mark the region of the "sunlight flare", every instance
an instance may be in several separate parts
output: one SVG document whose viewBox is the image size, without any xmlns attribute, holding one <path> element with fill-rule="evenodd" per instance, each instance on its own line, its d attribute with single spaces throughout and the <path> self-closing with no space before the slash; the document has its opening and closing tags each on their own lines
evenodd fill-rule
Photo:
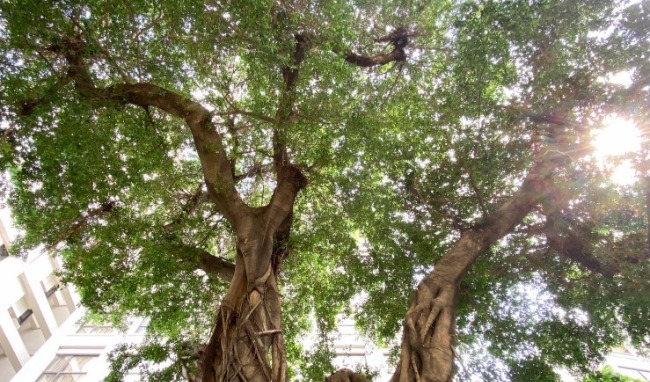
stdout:
<svg viewBox="0 0 650 382">
<path fill-rule="evenodd" d="M 595 156 L 603 161 L 609 156 L 618 156 L 632 152 L 636 152 L 640 150 L 641 136 L 640 132 L 632 121 L 617 116 L 605 117 L 604 127 L 596 131 L 593 138 L 593 145 L 595 149 Z"/>
<path fill-rule="evenodd" d="M 616 116 L 607 116 L 604 121 L 603 128 L 596 130 L 593 136 L 592 144 L 594 148 L 594 155 L 602 168 L 609 168 L 611 172 L 611 180 L 615 183 L 621 185 L 629 185 L 633 183 L 637 180 L 637 176 L 632 164 L 629 160 L 620 161 L 612 160 L 625 154 L 639 152 L 641 148 L 642 134 L 632 121 Z"/>
</svg>

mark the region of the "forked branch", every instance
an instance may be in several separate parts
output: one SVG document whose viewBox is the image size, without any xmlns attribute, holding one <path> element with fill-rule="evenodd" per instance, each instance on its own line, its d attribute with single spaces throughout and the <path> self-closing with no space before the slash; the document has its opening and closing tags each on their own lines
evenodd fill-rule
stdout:
<svg viewBox="0 0 650 382">
<path fill-rule="evenodd" d="M 62 54 L 66 60 L 68 65 L 67 75 L 72 79 L 79 94 L 89 100 L 104 105 L 110 105 L 110 103 L 129 104 L 145 107 L 152 106 L 179 118 L 183 119 L 191 131 L 202 168 L 209 194 L 222 213 L 235 226 L 245 211 L 245 206 L 235 187 L 228 158 L 221 138 L 212 122 L 212 115 L 207 109 L 197 102 L 161 87 L 150 83 L 124 83 L 103 87 L 96 86 L 85 61 L 86 43 L 79 38 L 68 38 L 63 40 L 63 44 L 51 46 L 49 50 Z"/>
</svg>

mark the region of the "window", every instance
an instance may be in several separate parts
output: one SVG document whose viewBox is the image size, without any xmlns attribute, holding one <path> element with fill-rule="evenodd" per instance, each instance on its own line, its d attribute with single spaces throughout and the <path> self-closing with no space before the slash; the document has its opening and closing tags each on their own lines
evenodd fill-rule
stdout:
<svg viewBox="0 0 650 382">
<path fill-rule="evenodd" d="M 50 273 L 45 279 L 41 281 L 42 288 L 45 293 L 46 297 L 50 297 L 51 296 L 59 290 L 60 286 L 60 284 L 57 276 L 53 273 Z"/>
<path fill-rule="evenodd" d="M 111 326 L 106 324 L 92 324 L 86 323 L 79 327 L 76 333 L 79 334 L 110 334 L 114 333 L 115 329 Z"/>
<path fill-rule="evenodd" d="M 136 327 L 135 334 L 145 334 L 146 332 L 147 327 L 149 324 L 150 319 L 148 318 L 146 318 L 142 320 L 137 328 Z"/>
<path fill-rule="evenodd" d="M 36 382 L 73 382 L 78 381 L 89 372 L 88 363 L 97 357 L 97 355 L 57 355 L 54 359 L 41 375 Z"/>
<path fill-rule="evenodd" d="M 142 377 L 140 373 L 131 371 L 127 374 L 123 376 L 123 381 L 126 382 L 138 382 L 142 381 Z"/>
</svg>

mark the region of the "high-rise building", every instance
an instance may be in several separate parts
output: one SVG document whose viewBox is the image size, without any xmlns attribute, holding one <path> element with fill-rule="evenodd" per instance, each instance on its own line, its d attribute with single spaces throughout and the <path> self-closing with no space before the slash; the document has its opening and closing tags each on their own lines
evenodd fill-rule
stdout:
<svg viewBox="0 0 650 382">
<path fill-rule="evenodd" d="M 28 365 L 36 355 L 75 311 L 77 302 L 72 291 L 61 283 L 57 275 L 60 265 L 57 259 L 45 255 L 35 254 L 26 259 L 9 256 L 11 242 L 5 226 L 0 220 L 0 237 L 2 241 L 0 248 L 0 282 L 2 292 L 0 298 L 0 382 L 7 382 Z"/>
</svg>

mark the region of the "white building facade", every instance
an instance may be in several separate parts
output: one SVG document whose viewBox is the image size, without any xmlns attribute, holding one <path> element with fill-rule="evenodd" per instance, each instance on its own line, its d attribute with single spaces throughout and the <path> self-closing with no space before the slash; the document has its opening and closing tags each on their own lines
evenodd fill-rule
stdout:
<svg viewBox="0 0 650 382">
<path fill-rule="evenodd" d="M 137 343 L 143 340 L 147 320 L 136 319 L 124 334 L 109 326 L 83 324 L 84 311 L 74 290 L 60 282 L 58 275 L 61 265 L 57 258 L 41 253 L 36 253 L 25 259 L 9 256 L 11 241 L 6 228 L 0 219 L 0 337 L 0 382 L 70 382 L 74 381 L 91 382 L 101 381 L 108 372 L 107 354 L 119 343 Z M 127 381 L 137 381 L 141 378 L 137 373 L 127 376 Z"/>
<path fill-rule="evenodd" d="M 11 243 L 5 227 L 0 221 L 0 281 L 2 292 L 0 296 L 0 382 L 7 382 L 23 370 L 58 331 L 77 309 L 77 301 L 74 293 L 60 282 L 57 275 L 60 265 L 57 259 L 45 255 L 33 256 L 25 261 L 19 258 L 8 256 Z M 30 379 L 16 379 L 16 381 L 30 381 Z"/>
</svg>

